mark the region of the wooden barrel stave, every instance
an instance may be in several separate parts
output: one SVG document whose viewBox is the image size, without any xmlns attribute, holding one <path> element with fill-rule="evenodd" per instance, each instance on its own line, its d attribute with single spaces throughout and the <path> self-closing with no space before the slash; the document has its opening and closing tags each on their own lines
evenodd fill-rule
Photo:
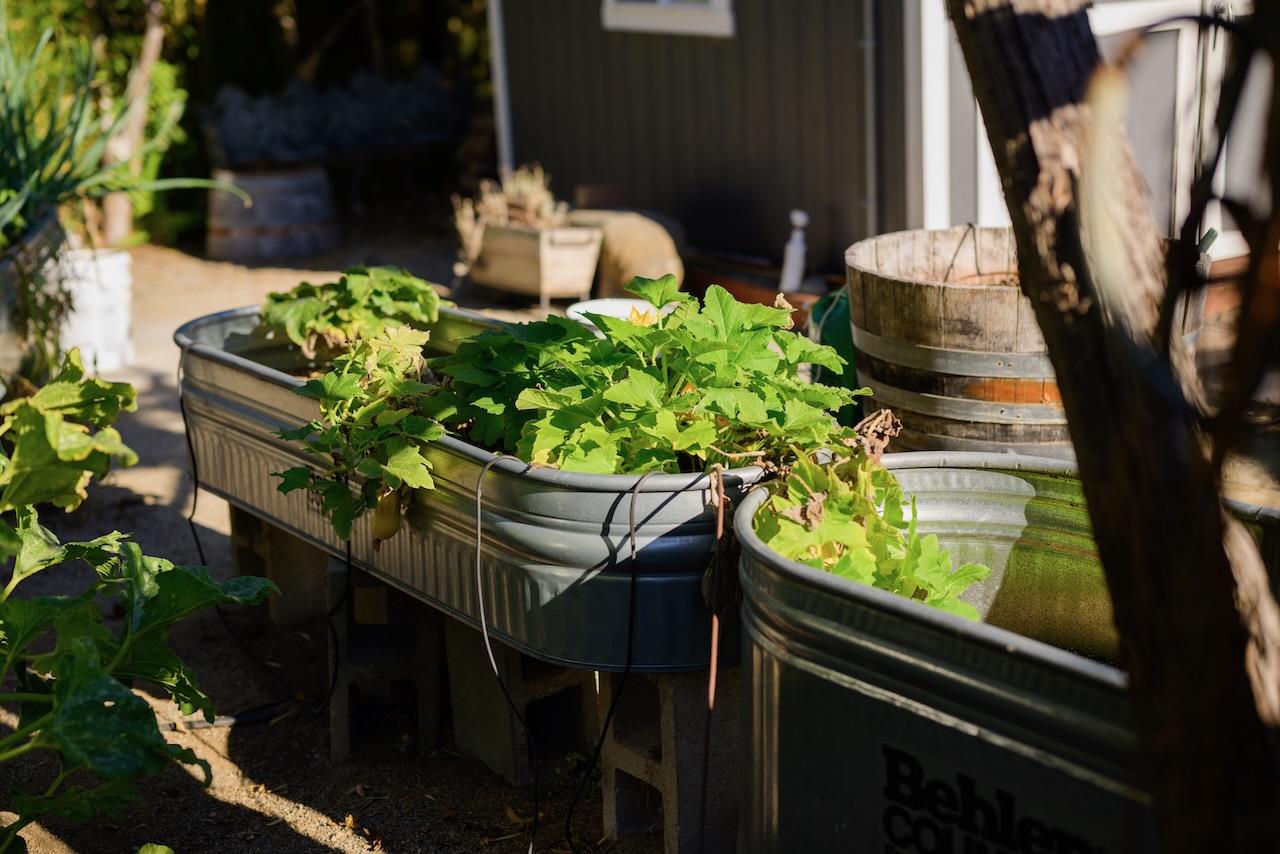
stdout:
<svg viewBox="0 0 1280 854">
<path fill-rule="evenodd" d="M 1015 450 L 1024 453 L 1059 456 L 1070 455 L 1069 436 L 1058 390 L 1032 307 L 1017 286 L 1015 245 L 1010 230 L 962 226 L 945 230 L 900 232 L 857 243 L 847 253 L 851 315 L 860 382 L 873 387 L 875 403 L 893 409 L 905 426 L 895 445 L 900 449 Z"/>
</svg>

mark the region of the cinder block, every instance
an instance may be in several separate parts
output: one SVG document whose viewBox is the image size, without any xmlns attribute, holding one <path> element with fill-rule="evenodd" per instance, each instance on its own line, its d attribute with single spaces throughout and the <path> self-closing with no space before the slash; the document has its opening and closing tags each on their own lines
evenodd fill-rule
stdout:
<svg viewBox="0 0 1280 854">
<path fill-rule="evenodd" d="M 739 791 L 741 783 L 741 689 L 739 669 L 724 668 L 719 672 L 709 755 L 704 846 L 699 848 L 703 748 L 706 722 L 707 674 L 631 675 L 625 683 L 601 757 L 604 833 L 613 838 L 646 831 L 661 819 L 666 853 L 733 852 L 736 845 Z M 621 679 L 620 674 L 602 674 L 597 716 L 603 721 L 609 702 Z"/>
<path fill-rule="evenodd" d="M 282 627 L 296 626 L 322 617 L 326 611 L 326 568 L 330 558 L 327 553 L 311 544 L 232 505 L 230 509 L 230 522 L 233 553 L 239 574 L 264 576 L 275 582 L 282 592 L 268 599 L 267 610 L 270 623 Z"/>
<path fill-rule="evenodd" d="M 419 753 L 426 754 L 438 745 L 442 627 L 446 619 L 436 610 L 392 588 L 368 574 L 354 568 L 348 578 L 345 560 L 329 559 L 327 566 L 325 613 L 333 612 L 330 620 L 336 641 L 330 648 L 330 672 L 335 674 L 329 708 L 332 761 L 341 762 L 350 756 L 352 723 L 351 698 L 353 688 L 389 700 L 392 681 L 412 682 L 415 686 Z"/>
<path fill-rule="evenodd" d="M 514 784 L 529 783 L 528 746 L 524 731 L 508 705 L 496 681 L 479 631 L 457 620 L 446 620 L 445 637 L 450 699 L 456 746 Z M 553 665 L 528 657 L 490 637 L 498 669 L 514 703 L 532 730 L 540 756 L 550 756 L 584 749 L 595 731 L 595 675 L 590 671 L 574 670 Z"/>
</svg>

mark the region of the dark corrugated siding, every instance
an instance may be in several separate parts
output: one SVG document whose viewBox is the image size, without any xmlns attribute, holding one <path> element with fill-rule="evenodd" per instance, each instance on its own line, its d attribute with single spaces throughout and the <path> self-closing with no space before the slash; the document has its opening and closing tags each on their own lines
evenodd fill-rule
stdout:
<svg viewBox="0 0 1280 854">
<path fill-rule="evenodd" d="M 733 39 L 604 31 L 599 0 L 507 0 L 504 6 L 514 145 L 517 162 L 539 161 L 551 172 L 556 192 L 568 198 L 577 184 L 618 182 L 626 189 L 628 205 L 666 212 L 682 220 L 693 246 L 779 258 L 789 232 L 788 212 L 797 206 L 810 212 L 810 267 L 839 271 L 845 247 L 866 234 L 860 0 L 733 0 L 737 32 Z"/>
</svg>

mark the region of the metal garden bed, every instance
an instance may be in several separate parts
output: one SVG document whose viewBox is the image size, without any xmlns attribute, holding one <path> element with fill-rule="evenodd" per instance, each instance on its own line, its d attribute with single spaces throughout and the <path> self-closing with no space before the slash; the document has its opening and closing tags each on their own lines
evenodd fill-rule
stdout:
<svg viewBox="0 0 1280 854">
<path fill-rule="evenodd" d="M 602 670 L 622 670 L 626 656 L 630 578 L 628 517 L 635 476 L 592 475 L 531 468 L 508 458 L 493 465 L 483 483 L 483 607 L 492 634 L 527 654 L 561 665 Z M 276 431 L 297 426 L 316 416 L 316 403 L 292 393 L 302 380 L 285 372 L 299 363 L 297 352 L 258 333 L 258 309 L 249 307 L 197 318 L 178 329 L 174 339 L 182 350 L 180 386 L 201 486 L 256 515 L 340 556 L 344 548 L 311 498 L 301 491 L 282 496 L 271 473 L 311 461 L 300 449 L 276 437 Z M 714 540 L 714 515 L 708 507 L 710 479 L 705 475 L 654 475 L 642 483 L 637 498 L 637 617 L 633 666 L 638 671 L 681 671 L 705 668 L 709 658 L 709 620 L 700 589 Z M 475 484 L 493 453 L 448 436 L 428 448 L 436 489 L 418 492 L 408 511 L 408 524 L 375 555 L 366 517 L 357 523 L 352 542 L 354 562 L 423 601 L 473 625 L 478 625 L 480 597 L 475 578 Z M 464 311 L 443 308 L 428 347 L 439 353 L 452 352 L 461 338 L 494 325 L 492 320 Z M 762 476 L 758 468 L 728 472 L 725 487 L 735 493 Z M 721 649 L 736 650 L 735 639 L 726 637 Z"/>
<path fill-rule="evenodd" d="M 767 495 L 751 494 L 736 512 L 735 527 L 742 549 L 744 671 L 749 711 L 746 768 L 751 768 L 743 810 L 743 851 L 754 853 L 802 850 L 930 851 L 1039 850 L 1083 853 L 1155 850 L 1149 792 L 1140 776 L 1123 671 L 1070 649 L 1102 656 L 1114 645 L 1110 606 L 1078 479 L 1068 463 L 1006 454 L 931 452 L 888 455 L 885 461 L 918 504 L 921 531 L 936 534 L 957 561 L 983 561 L 994 569 L 990 581 L 966 595 L 987 620 L 979 624 L 784 559 L 755 536 L 751 520 Z M 1265 554 L 1277 514 L 1236 505 L 1231 509 L 1263 534 Z"/>
</svg>

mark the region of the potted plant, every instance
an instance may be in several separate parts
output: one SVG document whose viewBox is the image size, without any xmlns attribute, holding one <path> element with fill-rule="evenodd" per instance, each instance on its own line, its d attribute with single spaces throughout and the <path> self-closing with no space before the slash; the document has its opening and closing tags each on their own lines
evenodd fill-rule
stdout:
<svg viewBox="0 0 1280 854">
<path fill-rule="evenodd" d="M 538 297 L 545 310 L 551 298 L 574 297 L 583 300 L 589 298 L 603 234 L 599 228 L 567 225 L 568 205 L 555 199 L 549 188 L 549 178 L 540 166 L 522 167 L 499 182 L 482 181 L 477 199 L 454 197 L 455 223 L 460 241 L 460 259 L 454 270 L 459 277 L 470 274 L 470 281 L 484 286 Z"/>
<path fill-rule="evenodd" d="M 143 140 L 149 77 L 163 32 L 156 12 L 150 13 L 141 57 L 133 69 L 125 95 L 103 106 L 97 89 L 94 55 L 87 42 L 57 43 L 51 28 L 29 45 L 21 44 L 0 4 L 0 77 L 6 84 L 0 94 L 0 204 L 0 280 L 7 323 L 0 352 L 0 370 L 41 382 L 57 364 L 64 346 L 81 345 L 89 364 L 105 369 L 122 365 L 129 356 L 129 256 L 117 247 L 131 230 L 132 217 L 128 194 L 185 187 L 217 188 L 234 191 L 247 203 L 247 196 L 229 185 L 197 179 L 148 179 L 135 168 L 137 161 L 163 147 L 181 115 L 181 103 L 175 102 L 150 139 Z M 82 203 L 76 237 L 69 242 L 59 222 L 59 211 L 74 201 Z"/>
</svg>

